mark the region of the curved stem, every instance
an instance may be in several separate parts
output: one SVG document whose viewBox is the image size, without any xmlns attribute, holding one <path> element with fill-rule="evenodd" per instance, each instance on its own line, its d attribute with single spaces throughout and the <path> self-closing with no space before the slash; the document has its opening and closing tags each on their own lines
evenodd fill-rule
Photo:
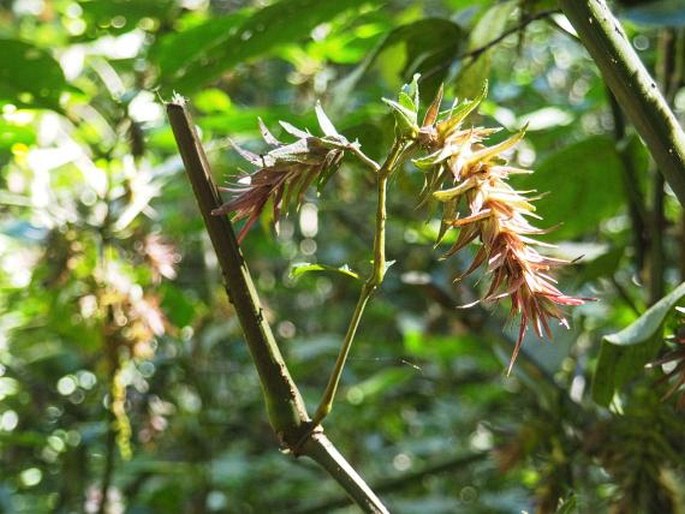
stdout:
<svg viewBox="0 0 685 514">
<path fill-rule="evenodd" d="M 345 148 L 352 152 L 358 159 L 361 162 L 366 166 L 370 168 L 375 172 L 379 172 L 381 168 L 379 164 L 365 154 L 360 148 L 358 143 L 352 143 Z"/>
<path fill-rule="evenodd" d="M 387 268 L 385 252 L 385 228 L 387 213 L 386 201 L 387 197 L 387 183 L 392 173 L 402 163 L 402 158 L 412 146 L 412 142 L 401 139 L 397 139 L 394 143 L 384 164 L 378 169 L 377 178 L 377 203 L 373 255 L 373 268 L 362 288 L 360 294 L 332 372 L 321 400 L 312 420 L 314 426 L 318 425 L 331 411 L 334 398 L 337 391 L 342 373 L 358 327 L 369 299 L 377 288 L 382 282 Z"/>
<path fill-rule="evenodd" d="M 619 103 L 645 142 L 659 169 L 677 197 L 681 205 L 685 205 L 685 134 L 660 92 L 652 78 L 633 49 L 618 21 L 613 15 L 604 0 L 560 0 L 560 5 L 601 72 L 604 79 L 616 97 Z"/>
</svg>

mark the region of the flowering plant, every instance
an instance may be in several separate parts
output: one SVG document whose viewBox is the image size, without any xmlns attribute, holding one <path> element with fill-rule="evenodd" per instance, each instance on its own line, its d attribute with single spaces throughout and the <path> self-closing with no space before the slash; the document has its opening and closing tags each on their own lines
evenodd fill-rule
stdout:
<svg viewBox="0 0 685 514">
<path fill-rule="evenodd" d="M 382 281 L 385 271 L 385 232 L 387 180 L 408 161 L 425 174 L 424 188 L 419 196 L 422 201 L 436 201 L 442 205 L 442 220 L 436 244 L 440 243 L 449 231 L 458 230 L 455 241 L 446 253 L 448 258 L 475 241 L 480 244 L 470 265 L 456 280 L 483 268 L 490 279 L 489 286 L 481 301 L 491 303 L 511 298 L 510 316 L 520 316 L 518 334 L 508 370 L 511 371 L 529 325 L 538 336 L 551 337 L 550 320 L 555 318 L 562 326 L 569 327 L 562 306 L 579 306 L 586 300 L 561 293 L 550 271 L 567 262 L 540 254 L 538 249 L 547 245 L 531 237 L 544 232 L 530 224 L 530 218 L 537 218 L 530 193 L 515 190 L 508 182 L 509 175 L 532 172 L 509 165 L 504 155 L 523 138 L 523 130 L 499 143 L 489 144 L 488 139 L 501 129 L 465 126 L 465 121 L 486 97 L 487 87 L 474 99 L 454 103 L 443 112 L 443 92 L 442 87 L 427 109 L 420 125 L 418 75 L 411 84 L 405 85 L 396 100 L 384 99 L 396 119 L 395 140 L 384 163 L 378 164 L 363 153 L 358 142 L 350 142 L 337 131 L 320 106 L 315 107 L 318 121 L 324 135 L 320 137 L 281 121 L 283 128 L 297 140 L 287 145 L 276 139 L 260 120 L 260 127 L 264 139 L 271 148 L 265 155 L 258 155 L 235 146 L 238 152 L 257 169 L 226 189 L 233 197 L 213 213 L 217 215 L 232 214 L 234 220 L 246 220 L 238 238 L 242 240 L 268 203 L 272 201 L 274 219 L 277 223 L 283 211 L 302 203 L 304 193 L 314 183 L 320 188 L 338 168 L 346 154 L 352 154 L 375 173 L 378 199 L 372 270 L 364 285 L 327 390 L 315 418 L 316 423 L 328 413 L 350 345 L 367 301 Z"/>
</svg>

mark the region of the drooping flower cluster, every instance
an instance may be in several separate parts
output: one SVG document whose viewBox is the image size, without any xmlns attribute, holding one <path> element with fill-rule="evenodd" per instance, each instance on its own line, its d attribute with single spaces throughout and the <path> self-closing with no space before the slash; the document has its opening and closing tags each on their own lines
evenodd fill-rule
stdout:
<svg viewBox="0 0 685 514">
<path fill-rule="evenodd" d="M 349 143 L 346 138 L 338 133 L 318 104 L 315 111 L 325 137 L 318 137 L 297 128 L 286 122 L 280 122 L 285 131 L 298 139 L 294 143 L 286 144 L 275 138 L 260 119 L 260 129 L 265 142 L 273 148 L 265 154 L 259 155 L 233 144 L 239 155 L 258 168 L 254 172 L 243 175 L 232 186 L 220 189 L 231 194 L 233 198 L 211 213 L 215 215 L 223 215 L 232 213 L 235 221 L 245 219 L 245 223 L 238 235 L 238 240 L 242 241 L 247 232 L 257 220 L 269 201 L 273 202 L 273 217 L 276 228 L 283 212 L 288 210 L 293 202 L 300 204 L 307 189 L 315 183 L 320 188 L 338 168 L 346 150 L 353 147 L 358 143 Z"/>
<path fill-rule="evenodd" d="M 550 270 L 567 262 L 541 255 L 534 247 L 545 245 L 530 236 L 543 232 L 529 223 L 529 218 L 539 218 L 526 192 L 516 191 L 507 182 L 509 175 L 532 172 L 510 166 L 502 155 L 524 137 L 522 132 L 489 147 L 485 140 L 500 129 L 479 128 L 462 128 L 462 122 L 484 99 L 487 91 L 485 87 L 479 97 L 455 106 L 442 116 L 439 112 L 442 96 L 442 89 L 429 108 L 415 137 L 427 152 L 427 156 L 414 160 L 416 166 L 426 171 L 425 195 L 429 195 L 443 204 L 443 214 L 438 243 L 450 228 L 458 228 L 460 233 L 446 255 L 453 255 L 473 241 L 480 240 L 481 244 L 470 266 L 458 279 L 468 275 L 483 266 L 490 277 L 489 287 L 482 301 L 493 302 L 507 297 L 511 298 L 511 316 L 521 315 L 517 340 L 508 370 L 510 372 L 520 349 L 527 327 L 531 326 L 537 335 L 551 337 L 550 317 L 569 327 L 561 306 L 584 304 L 584 299 L 564 295 L 557 287 L 555 279 L 549 274 Z"/>
</svg>

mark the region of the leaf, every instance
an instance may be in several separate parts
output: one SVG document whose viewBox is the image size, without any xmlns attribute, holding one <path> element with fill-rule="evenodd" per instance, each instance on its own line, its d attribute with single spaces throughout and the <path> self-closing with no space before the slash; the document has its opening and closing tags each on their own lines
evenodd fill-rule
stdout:
<svg viewBox="0 0 685 514">
<path fill-rule="evenodd" d="M 480 92 L 471 100 L 465 100 L 458 104 L 452 107 L 448 114 L 447 119 L 438 123 L 438 129 L 442 134 L 446 134 L 450 132 L 456 127 L 460 125 L 471 113 L 479 107 L 483 100 L 487 97 L 489 86 L 488 81 L 484 80 L 481 85 Z"/>
<path fill-rule="evenodd" d="M 104 2 L 95 0 L 82 0 L 78 2 L 82 10 L 82 16 L 89 28 L 85 35 L 87 37 L 97 37 L 103 32 L 111 34 L 121 34 L 130 32 L 135 29 L 142 20 L 148 18 L 164 20 L 176 15 L 175 8 L 175 0 L 158 0 L 142 2 L 138 0 L 109 0 Z"/>
<path fill-rule="evenodd" d="M 624 191 L 621 175 L 622 165 L 612 139 L 603 136 L 589 138 L 567 147 L 555 153 L 534 168 L 534 173 L 517 180 L 517 184 L 524 185 L 523 189 L 534 189 L 547 196 L 535 203 L 536 213 L 544 219 L 544 226 L 559 226 L 550 233 L 551 239 L 571 239 L 597 230 L 602 220 L 615 214 L 624 204 Z"/>
<path fill-rule="evenodd" d="M 507 24 L 514 10 L 518 7 L 518 2 L 497 2 L 480 15 L 469 35 L 468 50 L 471 51 L 483 48 L 502 35 L 507 28 Z M 474 59 L 466 59 L 463 64 L 465 64 L 459 71 L 456 81 L 456 91 L 461 95 L 469 97 L 476 95 L 483 81 L 487 80 L 490 74 L 491 54 L 496 46 L 492 47 Z"/>
<path fill-rule="evenodd" d="M 60 105 L 60 96 L 65 91 L 76 91 L 66 81 L 61 68 L 57 61 L 46 51 L 28 43 L 16 40 L 6 39 L 0 39 L 0 105 L 10 103 L 18 107 L 39 108 L 44 108 L 62 112 Z"/>
<path fill-rule="evenodd" d="M 408 137 L 413 137 L 414 133 L 418 131 L 417 120 L 417 112 L 409 109 L 400 103 L 382 97 L 382 101 L 389 106 L 392 110 L 393 115 L 395 119 L 397 129 L 400 134 L 410 136 Z"/>
<path fill-rule="evenodd" d="M 405 84 L 399 94 L 399 103 L 410 110 L 414 111 L 418 111 L 420 104 L 419 87 L 418 82 L 420 78 L 420 73 L 415 73 L 410 83 Z"/>
<path fill-rule="evenodd" d="M 592 394 L 594 400 L 601 405 L 608 405 L 615 391 L 639 373 L 644 367 L 646 363 L 653 359 L 662 343 L 661 336 L 661 331 L 664 320 L 681 298 L 685 297 L 685 283 L 683 283 L 651 307 L 633 323 L 619 332 L 605 336 L 602 342 L 599 358 L 593 381 Z"/>
<path fill-rule="evenodd" d="M 339 273 L 357 280 L 361 280 L 361 277 L 355 272 L 350 269 L 348 265 L 337 267 L 327 265 L 310 263 L 299 263 L 293 265 L 290 272 L 290 278 L 297 278 L 305 274 L 311 272 L 323 271 Z"/>
<path fill-rule="evenodd" d="M 348 97 L 357 84 L 376 63 L 393 63 L 393 73 L 397 85 L 409 82 L 416 73 L 422 74 L 421 92 L 424 97 L 431 98 L 435 95 L 440 85 L 445 79 L 451 63 L 461 50 L 465 40 L 465 34 L 460 26 L 448 20 L 437 18 L 427 18 L 397 28 L 388 34 L 381 42 L 355 70 L 338 84 L 335 89 L 336 107 Z M 385 57 L 398 53 L 399 58 L 388 59 Z"/>
<path fill-rule="evenodd" d="M 366 0 L 341 0 L 334 2 L 322 2 L 318 0 L 281 0 L 256 11 L 243 10 L 220 19 L 214 19 L 183 33 L 168 36 L 161 40 L 159 48 L 154 52 L 160 65 L 162 87 L 172 88 L 187 94 L 216 79 L 237 65 L 269 52 L 283 44 L 290 43 L 307 37 L 314 28 L 347 10 L 361 6 Z"/>
<path fill-rule="evenodd" d="M 0 118 L 0 150 L 10 149 L 14 144 L 22 144 L 27 146 L 33 144 L 36 139 L 36 131 L 31 126 L 21 125 L 15 125 Z"/>
<path fill-rule="evenodd" d="M 321 129 L 326 136 L 340 136 L 333 124 L 325 113 L 319 101 L 318 100 L 315 107 L 315 111 L 319 125 Z"/>
<path fill-rule="evenodd" d="M 178 33 L 170 33 L 159 38 L 151 49 L 150 59 L 160 67 L 161 82 L 166 82 L 172 85 L 174 80 L 186 73 L 185 69 L 188 65 L 201 60 L 203 56 L 213 51 L 214 47 L 226 42 L 229 37 L 238 30 L 240 26 L 249 16 L 249 11 L 245 9 L 222 17 L 214 18 Z M 177 84 L 173 87 L 178 89 Z M 187 90 L 182 91 L 187 94 Z"/>
<path fill-rule="evenodd" d="M 215 88 L 208 88 L 198 93 L 194 98 L 192 103 L 197 109 L 206 113 L 220 113 L 230 111 L 232 107 L 232 102 L 229 96 L 222 90 Z"/>
</svg>

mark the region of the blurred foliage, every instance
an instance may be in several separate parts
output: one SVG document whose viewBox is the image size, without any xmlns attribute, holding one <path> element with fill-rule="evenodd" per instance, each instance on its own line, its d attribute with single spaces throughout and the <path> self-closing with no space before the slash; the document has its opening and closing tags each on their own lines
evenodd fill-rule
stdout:
<svg viewBox="0 0 685 514">
<path fill-rule="evenodd" d="M 600 300 L 574 310 L 572 330 L 559 332 L 553 345 L 529 339 L 511 378 L 502 375 L 513 341 L 505 310 L 454 309 L 473 300 L 483 284 L 470 280 L 453 285 L 452 279 L 468 262 L 468 256 L 443 263 L 432 245 L 440 219 L 427 222 L 415 203 L 424 177 L 410 169 L 396 178 L 389 201 L 388 258 L 396 260 L 365 318 L 335 406 L 325 430 L 394 512 L 685 513 L 682 390 L 671 391 L 685 380 L 681 327 L 675 314 L 682 288 L 640 317 L 658 299 L 644 286 L 662 283 L 671 291 L 683 280 L 683 218 L 680 206 L 659 181 L 644 149 L 611 108 L 607 92 L 591 61 L 547 0 L 338 1 L 152 0 L 7 0 L 0 3 L 0 499 L 0 512 L 227 512 L 352 512 L 335 484 L 310 462 L 284 457 L 266 421 L 259 386 L 179 160 L 160 102 L 176 91 L 190 98 L 219 182 L 235 175 L 241 159 L 225 144 L 228 136 L 259 152 L 257 116 L 275 131 L 278 119 L 313 128 L 313 102 L 320 98 L 338 129 L 372 156 L 382 157 L 393 132 L 392 118 L 379 100 L 420 71 L 427 92 L 444 82 L 449 96 L 470 97 L 489 78 L 491 92 L 474 124 L 501 125 L 514 132 L 528 122 L 527 136 L 513 159 L 539 172 L 519 179 L 520 189 L 537 189 L 544 196 L 537 204 L 559 256 L 578 260 L 562 277 L 562 288 Z M 319 195 L 312 193 L 301 211 L 282 221 L 277 238 L 266 221 L 248 234 L 243 247 L 281 346 L 310 407 L 318 401 L 356 298 L 357 282 L 334 270 L 368 268 L 373 202 L 363 170 L 344 165 Z M 681 2 L 622 2 L 626 29 L 648 68 L 660 63 L 664 34 L 674 34 L 676 57 L 667 74 L 677 116 L 685 117 L 683 35 L 664 25 L 681 23 L 685 12 Z M 629 352 L 631 364 L 621 371 L 620 361 Z M 649 352 L 630 352 L 648 340 Z M 318 273 L 304 273 L 303 261 Z"/>
</svg>

